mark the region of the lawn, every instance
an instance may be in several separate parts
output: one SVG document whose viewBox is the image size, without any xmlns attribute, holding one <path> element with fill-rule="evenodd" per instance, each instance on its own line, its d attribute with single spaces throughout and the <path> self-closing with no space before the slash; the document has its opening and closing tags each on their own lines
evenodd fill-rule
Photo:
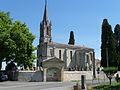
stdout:
<svg viewBox="0 0 120 90">
<path fill-rule="evenodd" d="M 120 90 L 120 82 L 118 83 L 115 82 L 110 85 L 108 84 L 95 86 L 90 89 L 91 90 Z"/>
</svg>

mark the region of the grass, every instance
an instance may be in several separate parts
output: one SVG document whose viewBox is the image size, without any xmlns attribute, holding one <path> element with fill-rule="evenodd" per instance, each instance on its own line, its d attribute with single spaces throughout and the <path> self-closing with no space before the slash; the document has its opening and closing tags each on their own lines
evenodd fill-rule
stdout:
<svg viewBox="0 0 120 90">
<path fill-rule="evenodd" d="M 120 83 L 118 83 L 114 82 L 113 84 L 112 82 L 112 85 L 107 84 L 103 85 L 99 85 L 94 87 L 91 88 L 93 89 L 87 89 L 90 90 L 120 90 Z"/>
</svg>

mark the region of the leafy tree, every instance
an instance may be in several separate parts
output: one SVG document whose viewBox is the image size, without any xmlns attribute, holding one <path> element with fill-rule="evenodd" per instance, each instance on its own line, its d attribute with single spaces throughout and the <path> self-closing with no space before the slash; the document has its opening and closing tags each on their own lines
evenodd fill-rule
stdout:
<svg viewBox="0 0 120 90">
<path fill-rule="evenodd" d="M 74 45 L 75 44 L 74 33 L 72 30 L 70 33 L 70 36 L 68 44 Z"/>
<path fill-rule="evenodd" d="M 7 65 L 8 64 L 11 62 L 17 63 L 17 66 L 24 66 L 25 68 L 30 67 L 31 67 L 33 62 L 35 58 L 35 55 L 33 55 L 33 51 L 35 50 L 34 46 L 32 44 L 34 39 L 35 39 L 34 35 L 31 34 L 33 33 L 30 33 L 28 28 L 26 26 L 24 22 L 24 24 L 19 21 L 12 21 L 14 20 L 10 19 L 9 14 L 2 12 L 0 12 L 0 52 L 1 50 L 0 55 L 0 59 L 1 63 L 3 61 L 5 61 Z"/>
<path fill-rule="evenodd" d="M 110 82 L 110 86 L 111 84 L 111 80 L 115 73 L 117 73 L 118 69 L 119 68 L 113 67 L 105 67 L 107 68 L 103 68 L 102 70 L 106 75 Z"/>
<path fill-rule="evenodd" d="M 9 17 L 9 13 L 1 12 L 0 13 L 0 70 L 2 66 L 2 62 L 5 61 L 6 57 L 10 56 L 9 55 L 10 49 L 8 46 L 11 42 L 12 43 L 11 39 L 9 38 L 10 34 L 9 36 L 9 31 L 11 28 L 12 23 L 12 19 L 10 18 Z"/>
<path fill-rule="evenodd" d="M 104 19 L 102 25 L 102 34 L 101 38 L 102 36 L 101 41 L 101 66 L 105 67 L 110 66 L 108 67 L 115 66 L 117 65 L 116 52 L 116 47 L 115 49 L 116 45 L 116 41 L 114 35 L 112 31 L 111 26 L 108 22 L 107 19 Z"/>
</svg>

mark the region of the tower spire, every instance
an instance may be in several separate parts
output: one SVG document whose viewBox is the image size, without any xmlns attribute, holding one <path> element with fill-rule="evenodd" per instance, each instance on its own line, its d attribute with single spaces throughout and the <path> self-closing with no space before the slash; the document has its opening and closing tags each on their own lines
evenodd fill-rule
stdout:
<svg viewBox="0 0 120 90">
<path fill-rule="evenodd" d="M 44 12 L 43 21 L 48 21 L 48 15 L 47 4 L 47 0 L 45 0 L 45 7 Z"/>
<path fill-rule="evenodd" d="M 48 19 L 48 13 L 47 4 L 47 0 L 43 0 L 45 1 L 45 5 L 44 10 L 42 23 L 41 21 L 40 26 L 40 43 L 44 43 L 47 42 L 47 43 L 51 42 L 52 37 L 51 36 L 51 23 Z"/>
</svg>

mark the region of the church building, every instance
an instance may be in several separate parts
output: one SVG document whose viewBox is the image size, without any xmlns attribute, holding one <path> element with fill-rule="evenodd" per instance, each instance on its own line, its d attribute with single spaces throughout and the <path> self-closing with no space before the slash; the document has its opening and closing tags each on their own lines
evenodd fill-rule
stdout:
<svg viewBox="0 0 120 90">
<path fill-rule="evenodd" d="M 58 77 L 62 77 L 63 74 L 61 73 L 64 71 L 93 71 L 93 75 L 95 72 L 95 55 L 94 50 L 93 48 L 83 47 L 85 46 L 76 45 L 69 43 L 70 44 L 65 44 L 59 43 L 52 41 L 53 40 L 51 39 L 56 37 L 52 37 L 52 26 L 50 20 L 49 22 L 48 13 L 47 2 L 46 0 L 44 10 L 43 19 L 40 24 L 40 35 L 38 48 L 37 53 L 37 65 L 39 68 L 39 69 L 44 71 L 44 80 L 50 80 L 52 76 L 53 77 L 54 77 L 54 81 L 55 79 L 60 80 L 62 80 L 63 79 Z M 56 75 L 57 78 L 55 78 Z M 57 74 L 60 73 L 62 74 Z"/>
</svg>

